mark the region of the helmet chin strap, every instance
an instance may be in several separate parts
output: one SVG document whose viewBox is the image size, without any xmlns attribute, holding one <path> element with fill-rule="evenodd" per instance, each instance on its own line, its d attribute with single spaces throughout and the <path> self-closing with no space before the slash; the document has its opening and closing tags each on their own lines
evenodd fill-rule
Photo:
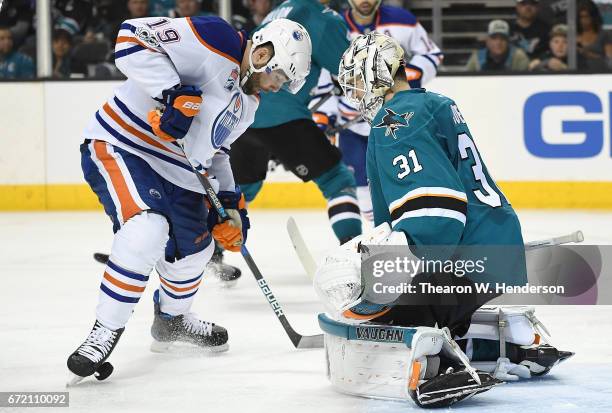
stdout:
<svg viewBox="0 0 612 413">
<path fill-rule="evenodd" d="M 250 67 L 246 72 L 244 76 L 241 78 L 240 82 L 240 86 L 242 89 L 250 77 L 253 73 L 253 72 Z"/>
<path fill-rule="evenodd" d="M 266 67 L 266 65 L 259 69 L 256 69 L 253 64 L 252 60 L 254 49 L 250 51 L 249 58 L 249 67 L 246 72 L 244 76 L 241 78 L 240 83 L 240 87 L 242 88 L 253 74 L 254 73 L 259 73 L 264 71 Z"/>
</svg>

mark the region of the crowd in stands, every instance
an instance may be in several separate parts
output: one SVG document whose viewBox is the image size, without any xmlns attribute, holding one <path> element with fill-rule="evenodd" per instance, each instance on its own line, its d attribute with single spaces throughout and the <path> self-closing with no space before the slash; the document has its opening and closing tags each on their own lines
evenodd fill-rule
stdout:
<svg viewBox="0 0 612 413">
<path fill-rule="evenodd" d="M 149 16 L 181 17 L 218 14 L 217 1 L 209 0 L 51 0 L 52 12 L 52 65 L 54 78 L 76 78 L 80 77 L 121 78 L 113 62 L 114 42 L 121 22 L 127 19 Z M 496 20 L 490 21 L 483 49 L 474 51 L 465 68 L 470 71 L 535 71 L 540 72 L 568 70 L 568 33 L 564 7 L 548 7 L 542 11 L 538 0 L 516 0 L 516 17 L 513 21 Z M 3 0 L 0 12 L 0 79 L 27 79 L 36 77 L 36 30 L 35 0 Z M 578 0 L 576 28 L 578 69 L 599 72 L 612 71 L 612 34 L 604 29 L 602 17 L 597 5 L 591 0 Z M 232 24 L 238 29 L 244 29 L 249 32 L 259 25 L 265 16 L 279 0 L 232 0 Z M 333 1 L 331 6 L 346 7 L 345 1 Z M 409 5 L 410 1 L 386 0 L 395 4 Z"/>
<path fill-rule="evenodd" d="M 516 19 L 510 24 L 503 20 L 493 20 L 489 24 L 484 47 L 473 52 L 466 66 L 467 71 L 524 71 L 551 72 L 568 70 L 568 26 L 560 22 L 551 26 L 541 15 L 539 0 L 516 0 Z M 612 71 L 612 33 L 603 29 L 603 19 L 596 4 L 591 0 L 580 0 L 577 4 L 577 16 L 576 27 L 577 69 L 582 71 L 601 72 Z"/>
</svg>

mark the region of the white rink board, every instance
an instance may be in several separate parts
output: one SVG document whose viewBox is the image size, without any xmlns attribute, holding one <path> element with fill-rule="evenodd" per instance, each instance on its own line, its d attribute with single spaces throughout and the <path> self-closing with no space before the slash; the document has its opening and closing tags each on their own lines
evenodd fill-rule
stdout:
<svg viewBox="0 0 612 413">
<path fill-rule="evenodd" d="M 612 181 L 610 98 L 612 94 L 612 75 L 560 75 L 556 76 L 518 76 L 440 77 L 429 83 L 428 89 L 451 96 L 457 102 L 495 179 L 502 181 Z M 81 81 L 75 82 L 0 83 L 0 92 L 3 98 L 0 104 L 0 123 L 2 127 L 2 137 L 11 140 L 0 157 L 0 184 L 46 183 L 51 184 L 83 183 L 78 148 L 82 140 L 81 133 L 96 111 L 112 93 L 119 82 Z M 579 144 L 586 139 L 584 133 L 562 133 L 562 121 L 592 121 L 601 132 L 595 138 L 604 140 L 601 150 L 593 156 L 577 159 L 537 157 L 527 150 L 524 137 L 524 109 L 526 100 L 533 94 L 558 91 L 590 93 L 600 103 L 596 113 L 585 113 L 584 108 L 577 106 L 560 106 L 548 107 L 542 111 L 542 135 L 547 144 Z M 269 174 L 269 181 L 298 181 L 290 174 L 281 169 Z"/>
<path fill-rule="evenodd" d="M 31 83 L 11 82 L 9 83 L 0 83 L 0 141 L 3 145 L 0 154 L 0 185 L 13 184 L 26 184 L 45 183 L 45 156 L 44 103 L 42 98 L 44 91 L 44 83 Z"/>
</svg>

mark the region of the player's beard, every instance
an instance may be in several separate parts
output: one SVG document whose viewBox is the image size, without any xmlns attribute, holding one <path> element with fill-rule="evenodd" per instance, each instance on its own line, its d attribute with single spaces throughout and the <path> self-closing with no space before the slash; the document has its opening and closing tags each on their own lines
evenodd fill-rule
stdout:
<svg viewBox="0 0 612 413">
<path fill-rule="evenodd" d="M 364 16 L 369 16 L 373 13 L 374 9 L 374 5 L 371 4 L 367 2 L 363 2 L 365 3 L 360 4 L 358 8 L 357 9 L 360 14 Z"/>
<path fill-rule="evenodd" d="M 242 87 L 244 93 L 248 95 L 254 95 L 260 92 L 260 85 L 261 73 L 252 73 Z"/>
</svg>

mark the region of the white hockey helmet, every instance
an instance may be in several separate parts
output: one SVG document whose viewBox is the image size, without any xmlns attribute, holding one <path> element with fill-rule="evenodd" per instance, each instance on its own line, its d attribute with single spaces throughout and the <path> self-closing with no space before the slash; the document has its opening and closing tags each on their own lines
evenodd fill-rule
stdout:
<svg viewBox="0 0 612 413">
<path fill-rule="evenodd" d="M 368 18 L 374 15 L 377 11 L 382 1 L 383 0 L 376 0 L 376 1 L 371 13 L 365 15 L 360 12 L 354 0 L 348 0 L 351 9 L 360 16 L 364 18 Z"/>
<path fill-rule="evenodd" d="M 397 41 L 381 33 L 373 32 L 365 35 L 361 35 L 355 38 L 343 55 L 340 62 L 338 80 L 348 101 L 354 106 L 358 108 L 363 118 L 371 122 L 384 103 L 384 96 L 394 83 L 393 79 L 396 73 L 404 64 L 404 50 Z"/>
<path fill-rule="evenodd" d="M 270 73 L 276 70 L 282 71 L 289 81 L 285 87 L 290 92 L 294 94 L 298 92 L 304 84 L 307 76 L 310 72 L 312 46 L 310 36 L 304 27 L 298 23 L 284 18 L 274 20 L 255 32 L 252 36 L 252 43 L 251 54 L 256 47 L 266 43 L 272 43 L 274 50 L 274 55 L 264 67 L 257 69 L 252 65 L 252 53 L 249 60 L 250 68 L 249 73 L 245 78 L 252 73 L 263 72 Z"/>
</svg>

